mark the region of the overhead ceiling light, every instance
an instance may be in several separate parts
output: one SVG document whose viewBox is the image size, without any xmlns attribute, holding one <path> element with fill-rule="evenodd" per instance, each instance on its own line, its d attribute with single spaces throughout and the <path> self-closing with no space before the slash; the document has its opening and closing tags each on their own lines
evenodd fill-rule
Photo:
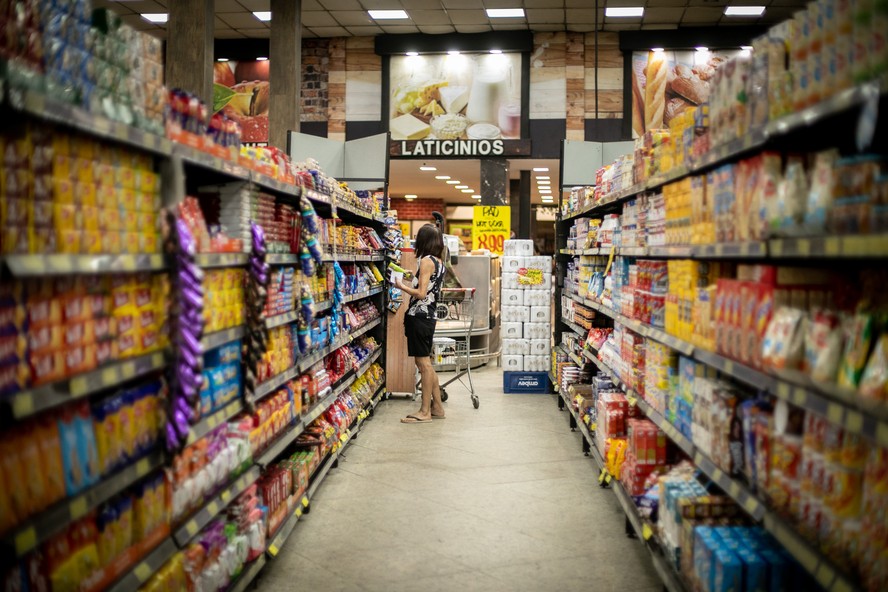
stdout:
<svg viewBox="0 0 888 592">
<path fill-rule="evenodd" d="M 408 56 L 414 57 L 419 55 L 419 53 L 415 51 L 410 51 L 406 52 L 407 57 Z"/>
<path fill-rule="evenodd" d="M 475 191 L 472 189 L 462 189 L 461 192 L 464 193 L 472 193 Z"/>
<path fill-rule="evenodd" d="M 230 60 L 227 58 L 217 58 L 217 62 L 227 62 Z"/>
<path fill-rule="evenodd" d="M 458 189 L 466 189 L 469 187 L 466 185 L 456 185 L 455 188 Z"/>
<path fill-rule="evenodd" d="M 408 16 L 405 10 L 368 10 L 369 16 L 375 20 L 388 20 L 407 19 Z"/>
<path fill-rule="evenodd" d="M 253 14 L 255 18 L 263 22 L 267 22 L 271 20 L 273 14 L 269 11 L 255 11 L 251 14 Z"/>
<path fill-rule="evenodd" d="M 450 179 L 450 176 L 443 175 L 442 175 L 435 176 L 435 179 L 442 180 L 446 180 Z"/>
<path fill-rule="evenodd" d="M 258 61 L 267 61 L 268 59 L 268 57 L 263 56 L 255 58 Z"/>
<path fill-rule="evenodd" d="M 473 194 L 475 195 L 470 196 L 474 199 L 480 200 L 481 199 L 481 195 L 477 194 Z"/>
<path fill-rule="evenodd" d="M 751 46 L 741 46 L 740 56 L 745 57 L 750 57 L 753 49 Z"/>
<path fill-rule="evenodd" d="M 727 16 L 754 17 L 761 16 L 765 11 L 765 6 L 729 6 L 725 8 L 724 15 Z"/>
<path fill-rule="evenodd" d="M 547 172 L 550 170 L 546 167 L 536 167 L 532 169 L 535 172 Z"/>
<path fill-rule="evenodd" d="M 551 189 L 547 189 L 541 188 L 537 191 L 542 194 L 552 194 Z"/>
<path fill-rule="evenodd" d="M 446 184 L 453 185 L 459 185 L 461 182 L 458 180 L 448 180 L 447 179 Z"/>
<path fill-rule="evenodd" d="M 644 7 L 638 6 L 632 7 L 606 7 L 605 12 L 606 17 L 616 18 L 637 17 L 642 17 L 644 13 Z"/>
<path fill-rule="evenodd" d="M 460 55 L 460 52 L 457 50 L 449 50 L 447 53 L 452 56 L 456 56 Z"/>
<path fill-rule="evenodd" d="M 707 53 L 709 52 L 709 48 L 707 47 L 699 46 L 695 48 L 697 52 L 703 53 Z"/>
<path fill-rule="evenodd" d="M 544 181 L 542 182 L 538 182 L 538 187 L 543 188 L 548 188 L 550 187 L 550 183 L 548 181 Z"/>
<path fill-rule="evenodd" d="M 501 54 L 503 53 L 502 50 L 498 49 L 494 49 L 490 50 L 491 55 L 492 54 Z"/>
<path fill-rule="evenodd" d="M 541 196 L 541 201 L 543 201 L 545 203 L 549 203 L 553 202 L 553 197 L 551 196 Z"/>
<path fill-rule="evenodd" d="M 522 8 L 490 8 L 485 10 L 489 18 L 520 18 L 525 16 L 524 9 Z"/>
<path fill-rule="evenodd" d="M 664 53 L 664 48 L 660 47 L 654 47 L 656 48 L 651 48 L 651 51 L 654 53 Z"/>
<path fill-rule="evenodd" d="M 420 166 L 419 169 L 421 171 L 436 171 L 437 169 L 436 167 L 432 166 Z"/>
<path fill-rule="evenodd" d="M 550 176 L 537 176 L 536 178 L 539 180 L 549 180 L 550 178 Z"/>
<path fill-rule="evenodd" d="M 403 199 L 410 200 L 416 199 L 417 195 L 415 194 L 405 194 Z"/>
<path fill-rule="evenodd" d="M 159 24 L 168 23 L 169 13 L 144 13 L 140 15 L 144 19 L 152 23 Z"/>
</svg>

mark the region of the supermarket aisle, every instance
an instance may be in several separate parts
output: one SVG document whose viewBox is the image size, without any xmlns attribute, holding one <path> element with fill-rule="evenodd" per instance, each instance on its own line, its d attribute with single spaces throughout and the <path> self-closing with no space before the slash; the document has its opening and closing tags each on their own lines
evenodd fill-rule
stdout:
<svg viewBox="0 0 888 592">
<path fill-rule="evenodd" d="M 566 416 L 548 395 L 503 395 L 501 369 L 489 368 L 475 374 L 475 387 L 481 398 L 481 409 L 473 411 L 467 392 L 459 384 L 449 389 L 448 419 L 420 425 L 403 425 L 397 420 L 416 408 L 414 403 L 399 399 L 383 403 L 370 424 L 346 452 L 346 459 L 324 481 L 305 520 L 301 521 L 276 560 L 270 562 L 260 580 L 258 590 L 392 591 L 473 590 L 637 592 L 655 592 L 663 588 L 641 544 L 624 535 L 624 516 L 613 493 L 598 488 L 593 461 L 582 456 L 579 435 L 569 432 Z"/>
</svg>

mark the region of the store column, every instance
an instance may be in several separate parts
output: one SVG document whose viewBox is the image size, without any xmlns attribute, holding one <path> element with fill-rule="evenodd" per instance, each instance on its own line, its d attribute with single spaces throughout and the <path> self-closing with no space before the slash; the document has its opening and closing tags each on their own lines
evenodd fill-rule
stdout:
<svg viewBox="0 0 888 592">
<path fill-rule="evenodd" d="M 214 23 L 214 0 L 177 0 L 169 3 L 169 11 L 166 60 L 166 79 L 168 88 L 179 88 L 196 93 L 204 103 L 211 106 L 213 102 Z"/>
<path fill-rule="evenodd" d="M 271 0 L 271 9 L 272 15 L 270 41 L 270 92 L 269 115 L 269 144 L 286 150 L 288 131 L 300 131 L 301 54 L 301 0 Z"/>
<path fill-rule="evenodd" d="M 522 170 L 519 174 L 519 183 L 517 199 L 511 203 L 512 211 L 518 210 L 518 224 L 512 227 L 516 230 L 516 236 L 521 239 L 531 239 L 531 191 L 532 183 L 530 170 Z"/>
<path fill-rule="evenodd" d="M 505 159 L 497 158 L 485 158 L 480 160 L 481 200 L 481 205 L 498 206 L 507 204 L 508 176 L 508 164 Z"/>
</svg>

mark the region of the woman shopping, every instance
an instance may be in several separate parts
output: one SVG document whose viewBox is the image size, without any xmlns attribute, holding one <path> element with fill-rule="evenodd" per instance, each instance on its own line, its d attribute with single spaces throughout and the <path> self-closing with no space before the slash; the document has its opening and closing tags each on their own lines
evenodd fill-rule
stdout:
<svg viewBox="0 0 888 592">
<path fill-rule="evenodd" d="M 431 354 L 436 323 L 436 310 L 444 281 L 445 267 L 443 262 L 444 244 L 441 232 L 434 225 L 428 224 L 421 228 L 417 234 L 414 250 L 419 266 L 413 285 L 408 286 L 399 280 L 396 285 L 406 294 L 411 295 L 404 322 L 409 356 L 414 357 L 416 365 L 421 375 L 422 402 L 419 411 L 402 419 L 402 423 L 428 423 L 435 419 L 444 419 L 445 415 L 442 403 L 439 381 L 431 362 Z"/>
</svg>

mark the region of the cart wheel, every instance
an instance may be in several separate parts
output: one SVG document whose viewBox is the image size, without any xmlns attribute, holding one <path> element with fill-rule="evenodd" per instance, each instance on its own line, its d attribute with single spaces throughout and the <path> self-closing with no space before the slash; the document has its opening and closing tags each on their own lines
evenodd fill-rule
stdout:
<svg viewBox="0 0 888 592">
<path fill-rule="evenodd" d="M 448 395 L 446 391 L 447 390 L 441 389 L 441 398 L 442 402 L 446 402 L 448 399 Z"/>
<path fill-rule="evenodd" d="M 474 408 L 478 410 L 480 403 L 479 399 L 477 395 L 472 395 L 471 397 Z"/>
</svg>

